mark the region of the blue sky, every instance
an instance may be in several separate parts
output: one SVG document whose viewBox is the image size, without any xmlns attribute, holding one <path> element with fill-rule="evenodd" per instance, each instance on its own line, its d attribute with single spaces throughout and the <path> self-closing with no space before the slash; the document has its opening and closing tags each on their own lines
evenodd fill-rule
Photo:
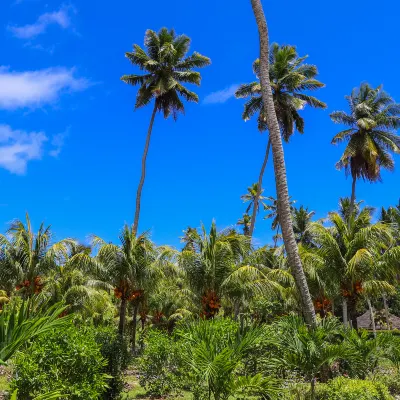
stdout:
<svg viewBox="0 0 400 400">
<path fill-rule="evenodd" d="M 244 211 L 240 196 L 257 177 L 264 153 L 267 137 L 258 133 L 255 121 L 243 122 L 241 118 L 243 102 L 231 97 L 235 85 L 253 80 L 251 64 L 258 55 L 258 36 L 249 1 L 182 0 L 142 2 L 132 1 L 100 2 L 89 0 L 71 3 L 39 0 L 1 0 L 0 7 L 0 226 L 3 231 L 12 218 L 23 218 L 27 210 L 36 226 L 43 220 L 52 225 L 58 239 L 69 236 L 84 240 L 91 232 L 115 241 L 122 224 L 133 221 L 135 192 L 140 172 L 140 161 L 151 110 L 132 111 L 136 89 L 123 84 L 119 77 L 135 71 L 124 56 L 134 42 L 142 45 L 145 30 L 166 26 L 192 37 L 192 49 L 210 57 L 213 64 L 202 71 L 202 85 L 197 90 L 201 103 L 187 105 L 186 114 L 175 123 L 158 116 L 155 123 L 148 162 L 148 172 L 143 194 L 140 230 L 150 229 L 155 242 L 179 246 L 179 238 L 187 225 L 198 226 L 202 220 L 208 226 L 214 217 L 221 228 L 234 224 Z M 397 23 L 400 6 L 394 1 L 386 2 L 380 7 L 370 0 L 319 2 L 311 7 L 293 0 L 284 3 L 264 1 L 272 41 L 296 45 L 300 55 L 309 54 L 309 62 L 318 65 L 319 77 L 327 86 L 318 93 L 319 98 L 328 103 L 328 110 L 306 109 L 302 112 L 306 123 L 304 136 L 296 134 L 285 148 L 290 193 L 297 203 L 306 205 L 321 217 L 336 207 L 339 197 L 349 195 L 351 184 L 334 166 L 343 148 L 330 146 L 330 139 L 341 128 L 330 121 L 329 112 L 347 108 L 344 96 L 363 81 L 376 85 L 383 83 L 385 89 L 400 102 L 400 83 L 397 76 L 400 59 Z M 358 198 L 377 208 L 395 203 L 399 197 L 399 170 L 391 174 L 383 173 L 384 184 L 358 184 Z M 263 244 L 271 242 L 270 222 L 260 219 L 255 234 L 257 243 Z M 274 182 L 271 162 L 264 179 L 265 195 L 274 195 Z"/>
</svg>

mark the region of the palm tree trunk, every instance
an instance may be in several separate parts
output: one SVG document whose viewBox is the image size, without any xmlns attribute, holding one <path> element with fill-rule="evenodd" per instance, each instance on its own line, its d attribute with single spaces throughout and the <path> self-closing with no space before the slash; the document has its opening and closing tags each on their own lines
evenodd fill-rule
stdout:
<svg viewBox="0 0 400 400">
<path fill-rule="evenodd" d="M 141 202 L 141 197 L 142 189 L 144 184 L 146 173 L 146 161 L 150 143 L 151 135 L 155 117 L 156 116 L 157 108 L 156 103 L 155 103 L 151 118 L 150 123 L 147 134 L 144 151 L 143 153 L 141 167 L 141 176 L 137 191 L 136 200 L 136 206 L 135 210 L 134 221 L 132 230 L 134 235 L 136 235 L 138 228 L 140 212 Z"/>
<path fill-rule="evenodd" d="M 348 313 L 347 300 L 344 296 L 342 300 L 342 305 L 343 323 L 345 327 L 348 327 Z"/>
<path fill-rule="evenodd" d="M 316 316 L 306 278 L 302 267 L 302 263 L 299 255 L 298 248 L 293 230 L 290 203 L 287 184 L 286 171 L 281 135 L 273 100 L 271 86 L 269 78 L 269 40 L 267 24 L 263 10 L 261 0 L 251 0 L 251 3 L 258 27 L 260 43 L 260 81 L 265 114 L 267 118 L 267 124 L 272 147 L 276 186 L 280 222 L 284 243 L 288 258 L 296 283 L 301 299 L 302 309 L 306 323 L 312 327 L 316 327 Z"/>
<path fill-rule="evenodd" d="M 278 247 L 277 246 L 277 244 L 279 232 L 280 225 L 278 224 L 275 237 L 274 238 L 274 248 Z"/>
<path fill-rule="evenodd" d="M 135 304 L 133 308 L 133 312 L 132 329 L 132 352 L 135 353 L 136 351 L 136 339 L 137 323 L 138 305 L 139 304 Z"/>
<path fill-rule="evenodd" d="M 371 323 L 373 331 L 373 334 L 376 339 L 376 327 L 375 322 L 374 313 L 371 302 L 369 298 L 367 298 L 367 303 L 369 308 L 370 314 Z"/>
<path fill-rule="evenodd" d="M 234 320 L 237 321 L 240 313 L 240 303 L 237 299 L 237 301 L 235 301 L 234 306 Z"/>
<path fill-rule="evenodd" d="M 271 142 L 269 138 L 266 151 L 264 159 L 261 170 L 259 175 L 258 184 L 258 188 L 256 196 L 254 200 L 253 209 L 250 227 L 249 232 L 249 236 L 252 237 L 255 225 L 257 213 L 258 213 L 259 200 L 262 192 L 262 183 L 265 170 L 268 161 L 270 150 Z"/>
<path fill-rule="evenodd" d="M 352 185 L 352 190 L 350 203 L 348 219 L 348 226 L 350 227 L 352 219 L 355 202 L 356 194 L 356 183 L 357 179 L 356 176 L 353 176 Z"/>
<path fill-rule="evenodd" d="M 388 309 L 387 299 L 385 294 L 382 294 L 383 302 L 384 303 L 385 317 L 388 329 L 389 330 L 391 330 L 390 324 L 389 307 Z"/>
<path fill-rule="evenodd" d="M 120 336 L 122 336 L 124 332 L 125 323 L 126 315 L 126 299 L 124 298 L 121 299 L 119 318 L 119 329 L 118 329 Z"/>
</svg>

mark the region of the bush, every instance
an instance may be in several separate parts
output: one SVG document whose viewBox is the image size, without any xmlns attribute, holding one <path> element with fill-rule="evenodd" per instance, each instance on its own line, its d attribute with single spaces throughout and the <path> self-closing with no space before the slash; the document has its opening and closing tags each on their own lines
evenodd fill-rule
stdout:
<svg viewBox="0 0 400 400">
<path fill-rule="evenodd" d="M 71 400 L 84 400 L 97 399 L 105 392 L 107 384 L 107 376 L 103 373 L 106 363 L 100 352 L 100 346 L 96 343 L 93 329 L 83 329 L 79 330 L 73 326 L 63 331 L 55 330 L 42 335 L 25 351 L 17 354 L 15 360 L 14 372 L 11 384 L 12 391 L 19 389 L 18 398 L 24 400 L 31 399 L 35 396 L 58 390 Z"/>
<path fill-rule="evenodd" d="M 155 330 L 150 330 L 145 340 L 145 347 L 142 355 L 139 361 L 140 383 L 152 396 L 163 396 L 179 390 L 181 385 L 177 372 L 179 368 L 180 364 L 179 348 L 171 336 L 161 331 Z"/>
<path fill-rule="evenodd" d="M 381 383 L 364 380 L 350 379 L 342 377 L 339 377 L 326 384 L 317 385 L 317 399 L 320 400 L 392 400 L 392 398 L 387 387 Z"/>
<path fill-rule="evenodd" d="M 97 327 L 94 331 L 96 343 L 100 346 L 101 355 L 107 362 L 107 364 L 102 371 L 113 377 L 109 381 L 107 390 L 103 397 L 106 399 L 116 399 L 122 391 L 124 386 L 122 372 L 127 367 L 130 360 L 129 346 L 127 340 L 121 337 L 113 326 L 106 327 Z"/>
<path fill-rule="evenodd" d="M 388 387 L 389 391 L 392 395 L 400 395 L 400 373 L 393 369 L 394 370 L 389 370 L 382 372 L 380 372 L 374 375 L 372 380 L 375 382 L 379 382 L 387 387 Z"/>
</svg>

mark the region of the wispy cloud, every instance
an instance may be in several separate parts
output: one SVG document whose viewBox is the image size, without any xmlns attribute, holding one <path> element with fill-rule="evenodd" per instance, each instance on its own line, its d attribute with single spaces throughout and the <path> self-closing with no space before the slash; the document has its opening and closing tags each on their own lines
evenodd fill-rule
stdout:
<svg viewBox="0 0 400 400">
<path fill-rule="evenodd" d="M 29 132 L 18 130 L 13 130 L 9 125 L 0 125 L 0 166 L 12 173 L 21 175 L 25 173 L 27 169 L 27 165 L 29 161 L 34 160 L 41 159 L 43 151 L 43 145 L 48 139 L 44 132 Z"/>
<path fill-rule="evenodd" d="M 234 84 L 224 89 L 214 92 L 213 92 L 206 96 L 203 102 L 205 104 L 211 104 L 224 103 L 231 98 L 234 97 L 236 91 L 239 86 L 238 84 Z"/>
<path fill-rule="evenodd" d="M 70 128 L 67 128 L 65 132 L 54 135 L 51 142 L 53 149 L 49 152 L 50 156 L 57 158 L 59 155 L 64 145 L 66 137 L 70 134 L 69 133 Z"/>
<path fill-rule="evenodd" d="M 81 91 L 87 88 L 91 85 L 90 81 L 84 78 L 75 78 L 75 69 L 57 68 L 52 68 L 35 71 L 18 72 L 10 71 L 8 68 L 0 66 L 0 108 L 11 110 L 19 108 L 35 108 L 56 101 L 61 93 Z"/>
<path fill-rule="evenodd" d="M 46 32 L 47 28 L 51 25 L 58 25 L 61 29 L 66 29 L 71 26 L 71 20 L 70 16 L 71 10 L 75 10 L 70 6 L 63 6 L 60 10 L 52 12 L 48 12 L 41 15 L 33 24 L 29 24 L 21 26 L 8 26 L 8 30 L 16 37 L 20 39 L 32 39 Z"/>
</svg>

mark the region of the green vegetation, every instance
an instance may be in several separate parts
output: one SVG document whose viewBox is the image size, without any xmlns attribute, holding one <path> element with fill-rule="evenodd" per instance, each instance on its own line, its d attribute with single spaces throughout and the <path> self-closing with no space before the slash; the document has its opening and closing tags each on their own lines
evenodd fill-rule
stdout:
<svg viewBox="0 0 400 400">
<path fill-rule="evenodd" d="M 400 153 L 400 138 L 395 130 L 400 127 L 400 107 L 380 86 L 375 89 L 365 82 L 347 97 L 350 113 L 339 111 L 331 113 L 331 120 L 347 127 L 333 138 L 332 143 L 348 142 L 337 166 L 353 178 L 351 197 L 340 198 L 338 208 L 320 220 L 314 220 L 315 212 L 291 199 L 288 190 L 282 141 L 288 142 L 294 132 L 305 133 L 303 107 L 326 108 L 326 104 L 309 93 L 325 86 L 317 79 L 317 68 L 298 55 L 295 46 L 269 44 L 268 29 L 260 0 L 251 0 L 260 38 L 260 56 L 252 65 L 257 81 L 238 87 L 235 97 L 246 98 L 243 116 L 244 121 L 257 114 L 259 131 L 267 131 L 266 152 L 258 178 L 241 198 L 247 207 L 236 225 L 220 230 L 214 220 L 209 226 L 186 227 L 180 249 L 154 243 L 149 232 L 138 233 L 142 193 L 146 172 L 146 162 L 155 115 L 160 112 L 175 119 L 185 110 L 184 101 L 198 102 L 198 96 L 183 84 L 200 85 L 201 75 L 196 69 L 209 66 L 210 60 L 196 52 L 188 56 L 190 38 L 165 28 L 158 32 L 146 30 L 144 49 L 137 45 L 125 56 L 145 74 L 124 75 L 121 80 L 138 87 L 135 109 L 152 104 L 153 109 L 142 160 L 141 178 L 138 186 L 133 224 L 123 226 L 118 243 L 109 243 L 94 234 L 86 245 L 68 237 L 55 243 L 52 228 L 42 223 L 36 233 L 27 213 L 26 221 L 14 220 L 0 239 L 0 391 L 9 392 L 10 399 L 137 399 L 160 398 L 206 400 L 258 399 L 365 400 L 389 400 L 400 395 L 400 326 L 390 313 L 400 314 L 400 204 L 376 211 L 356 198 L 356 180 L 380 181 L 382 169 L 394 170 L 394 154 Z M 274 246 L 259 244 L 252 239 L 258 214 L 273 221 Z M 264 172 L 272 149 L 277 193 L 269 193 L 262 187 Z"/>
</svg>

